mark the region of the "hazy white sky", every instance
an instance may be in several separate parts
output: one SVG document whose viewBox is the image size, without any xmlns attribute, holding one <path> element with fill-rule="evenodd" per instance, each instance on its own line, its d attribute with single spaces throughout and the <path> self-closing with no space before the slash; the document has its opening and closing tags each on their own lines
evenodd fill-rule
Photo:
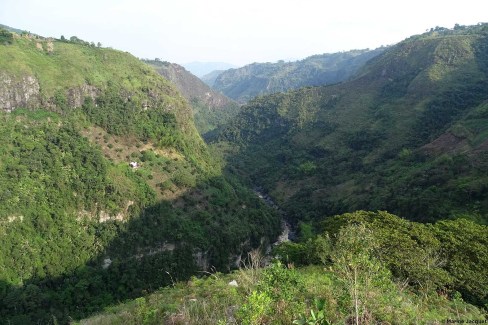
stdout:
<svg viewBox="0 0 488 325">
<path fill-rule="evenodd" d="M 464 0 L 460 1 L 430 0 L 389 1 L 381 0 L 248 0 L 244 1 L 218 0 L 0 0 L 0 23 L 46 36 L 59 37 L 63 35 L 68 38 L 74 35 L 86 41 L 91 41 L 129 52 L 140 58 L 157 58 L 181 64 L 196 61 L 219 61 L 242 65 L 254 62 L 272 62 L 282 59 L 299 59 L 315 54 L 328 53 L 353 49 L 372 48 L 396 43 L 412 35 L 421 33 L 432 27 L 439 26 L 451 28 L 456 24 L 469 25 L 488 21 L 488 0 Z"/>
</svg>

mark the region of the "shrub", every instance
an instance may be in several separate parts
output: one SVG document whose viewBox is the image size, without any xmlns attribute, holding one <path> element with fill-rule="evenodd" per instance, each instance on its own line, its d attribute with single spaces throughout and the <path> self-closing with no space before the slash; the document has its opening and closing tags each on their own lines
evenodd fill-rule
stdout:
<svg viewBox="0 0 488 325">
<path fill-rule="evenodd" d="M 8 44 L 12 44 L 13 42 L 13 34 L 8 31 L 4 29 L 0 28 L 0 44 L 4 44 L 4 45 Z"/>
</svg>

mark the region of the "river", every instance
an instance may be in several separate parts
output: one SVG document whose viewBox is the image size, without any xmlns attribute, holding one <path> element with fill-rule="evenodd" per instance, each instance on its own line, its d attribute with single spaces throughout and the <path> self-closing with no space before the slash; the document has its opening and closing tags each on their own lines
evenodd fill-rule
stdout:
<svg viewBox="0 0 488 325">
<path fill-rule="evenodd" d="M 278 212 L 281 217 L 282 229 L 281 233 L 273 244 L 273 245 L 277 245 L 295 239 L 295 232 L 287 220 L 287 216 L 285 212 L 277 205 L 269 195 L 265 193 L 263 188 L 258 186 L 253 187 L 253 191 L 256 195 L 259 198 L 268 206 L 274 209 Z"/>
</svg>

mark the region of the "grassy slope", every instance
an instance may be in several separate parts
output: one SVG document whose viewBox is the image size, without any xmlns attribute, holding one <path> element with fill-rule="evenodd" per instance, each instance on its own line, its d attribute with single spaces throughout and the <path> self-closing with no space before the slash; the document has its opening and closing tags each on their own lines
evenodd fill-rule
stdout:
<svg viewBox="0 0 488 325">
<path fill-rule="evenodd" d="M 295 296 L 292 301 L 280 300 L 265 301 L 266 298 L 254 298 L 260 295 L 250 296 L 256 291 L 263 271 L 242 271 L 228 275 L 217 274 L 203 279 L 194 278 L 186 283 L 177 283 L 174 288 L 165 288 L 155 294 L 107 309 L 104 313 L 74 324 L 87 325 L 131 324 L 220 324 L 289 324 L 304 317 L 311 319 L 311 309 L 316 315 L 319 311 L 314 304 L 314 299 L 326 299 L 325 317 L 332 324 L 344 324 L 351 317 L 345 310 L 341 310 L 345 297 L 340 297 L 341 285 L 335 274 L 320 267 L 307 267 L 286 272 L 293 272 L 305 288 L 300 292 L 294 292 Z M 370 295 L 382 295 L 380 299 L 393 299 L 398 306 L 391 306 L 391 301 L 376 301 L 377 305 L 383 305 L 384 311 L 375 310 L 372 322 L 381 320 L 396 323 L 441 323 L 448 319 L 484 319 L 483 312 L 471 305 L 461 301 L 450 301 L 442 297 L 431 296 L 425 297 L 397 288 L 390 292 L 388 298 L 380 289 Z M 227 284 L 234 279 L 240 285 L 237 289 Z M 284 287 L 278 286 L 276 290 L 285 290 Z"/>
<path fill-rule="evenodd" d="M 305 219 L 360 209 L 386 209 L 418 219 L 431 220 L 444 216 L 464 213 L 483 214 L 488 203 L 485 189 L 476 184 L 475 180 L 486 177 L 481 171 L 484 167 L 484 133 L 483 120 L 471 117 L 477 111 L 482 111 L 486 101 L 487 51 L 485 47 L 486 36 L 482 25 L 459 31 L 432 32 L 405 40 L 369 62 L 354 80 L 338 85 L 316 88 L 310 88 L 259 98 L 251 102 L 223 132 L 221 138 L 242 145 L 243 153 L 234 163 L 261 183 L 287 209 L 294 219 Z M 462 151 L 445 150 L 440 152 L 426 150 L 424 146 L 447 132 L 461 133 L 464 128 L 468 129 L 460 139 L 465 140 L 466 146 Z M 453 184 L 463 179 L 467 186 L 462 190 Z"/>
<path fill-rule="evenodd" d="M 191 163 L 205 178 L 218 172 L 218 168 L 213 167 L 203 142 L 196 131 L 191 118 L 191 111 L 186 103 L 172 85 L 130 54 L 110 49 L 96 48 L 92 46 L 39 38 L 16 36 L 14 45 L 2 46 L 0 53 L 0 71 L 14 79 L 29 75 L 39 80 L 41 103 L 56 111 L 69 110 L 65 101 L 70 91 L 87 85 L 94 87 L 100 96 L 115 88 L 115 96 L 120 96 L 125 102 L 130 97 L 131 107 L 142 111 L 143 107 L 155 108 L 163 114 L 167 113 L 175 119 L 176 125 L 171 126 L 177 134 L 180 140 L 164 150 L 173 150 L 186 163 Z M 117 138 L 117 134 L 108 134 L 106 130 L 98 129 L 99 136 L 94 135 L 97 130 L 93 125 L 101 123 L 96 116 L 86 118 L 82 113 L 74 118 L 79 118 L 85 129 L 83 133 L 92 143 L 101 145 L 100 137 L 104 137 L 106 143 L 110 137 Z M 101 147 L 107 157 L 114 158 L 109 152 L 119 150 L 117 164 L 127 164 L 130 159 L 136 157 L 135 153 L 143 150 L 129 150 L 121 157 L 121 148 L 114 148 L 112 143 L 111 148 Z M 140 135 L 128 129 L 124 138 L 119 138 L 122 147 L 136 146 L 148 146 L 141 143 Z M 156 146 L 160 144 L 162 139 L 152 139 Z M 46 50 L 52 41 L 53 52 Z M 36 44 L 42 44 L 43 50 L 37 49 Z M 167 159 L 175 158 L 166 152 Z M 111 124 L 117 123 L 112 119 Z"/>
<path fill-rule="evenodd" d="M 59 89 L 66 89 L 87 84 L 95 86 L 102 89 L 106 88 L 109 81 L 129 91 L 141 92 L 142 84 L 147 86 L 156 84 L 166 92 L 168 96 L 175 97 L 177 93 L 164 81 L 151 71 L 151 69 L 126 52 L 105 48 L 98 48 L 91 46 L 53 40 L 53 50 L 51 54 L 47 50 L 49 39 L 42 39 L 34 37 L 18 36 L 15 42 L 15 46 L 9 46 L 3 47 L 1 52 L 2 58 L 0 65 L 1 70 L 11 75 L 20 76 L 27 74 L 38 77 L 44 96 L 53 96 L 55 91 Z M 37 42 L 43 46 L 43 51 L 36 47 Z"/>
</svg>

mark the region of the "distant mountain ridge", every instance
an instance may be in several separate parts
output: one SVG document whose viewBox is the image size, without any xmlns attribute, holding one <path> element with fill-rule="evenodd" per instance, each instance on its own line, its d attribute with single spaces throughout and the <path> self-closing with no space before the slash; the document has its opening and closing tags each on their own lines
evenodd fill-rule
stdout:
<svg viewBox="0 0 488 325">
<path fill-rule="evenodd" d="M 240 68 L 227 70 L 221 73 L 216 77 L 212 87 L 229 97 L 241 103 L 245 103 L 256 96 L 280 92 L 307 86 L 317 86 L 338 83 L 346 80 L 353 76 L 367 61 L 383 52 L 386 48 L 385 47 L 372 50 L 366 49 L 328 54 L 314 55 L 299 61 L 290 62 L 280 61 L 276 63 L 254 63 Z"/>
<path fill-rule="evenodd" d="M 217 108 L 221 108 L 232 102 L 232 100 L 225 96 L 215 91 L 205 84 L 196 76 L 190 72 L 184 67 L 178 64 L 165 61 L 147 60 L 143 61 L 154 67 L 158 73 L 176 85 L 177 88 L 186 99 L 190 101 L 194 99 L 201 101 L 210 106 Z"/>
</svg>

